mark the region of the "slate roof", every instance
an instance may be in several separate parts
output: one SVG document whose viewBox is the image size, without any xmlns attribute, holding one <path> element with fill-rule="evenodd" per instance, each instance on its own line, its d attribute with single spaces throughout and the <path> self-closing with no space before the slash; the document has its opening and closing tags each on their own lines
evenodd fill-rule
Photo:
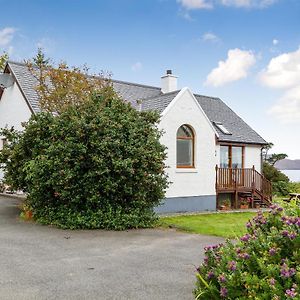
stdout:
<svg viewBox="0 0 300 300">
<path fill-rule="evenodd" d="M 37 81 L 34 77 L 30 72 L 25 64 L 13 62 L 9 62 L 8 65 L 9 69 L 11 70 L 17 81 L 27 101 L 31 108 L 34 113 L 40 112 L 39 99 L 39 97 L 37 93 L 35 88 L 37 85 Z"/>
<path fill-rule="evenodd" d="M 219 135 L 219 140 L 225 142 L 230 142 L 260 144 L 267 144 L 267 142 L 256 132 L 246 123 L 231 109 L 219 98 L 208 97 L 196 94 L 195 97 L 207 116 L 214 126 L 217 131 Z M 215 124 L 216 121 L 222 123 L 231 134 L 231 135 L 224 134 Z"/>
<path fill-rule="evenodd" d="M 154 97 L 147 98 L 142 101 L 142 107 L 141 105 L 142 110 L 156 110 L 160 112 L 161 113 L 170 103 L 177 95 L 180 91 L 181 90 L 177 90 L 172 92 L 163 94 L 163 93 Z"/>
<path fill-rule="evenodd" d="M 24 94 L 32 109 L 34 113 L 40 112 L 39 97 L 35 89 L 38 84 L 37 80 L 34 77 L 28 69 L 28 67 L 23 63 L 9 61 L 8 65 L 10 69 L 16 78 Z M 138 108 L 138 101 L 147 98 L 156 96 L 162 94 L 160 88 L 156 87 L 116 80 L 112 80 L 113 86 L 116 92 L 126 101 L 130 102 L 133 107 Z"/>
<path fill-rule="evenodd" d="M 248 125 L 219 98 L 211 97 L 195 94 L 194 95 L 196 99 L 215 128 L 219 135 L 219 141 L 226 142 L 230 142 L 256 144 L 266 144 L 266 141 L 259 135 Z M 116 80 L 112 80 L 113 86 L 117 93 L 126 101 L 130 102 L 133 107 L 144 110 L 156 110 L 161 113 L 167 107 L 180 91 L 176 91 L 163 94 L 160 88 L 146 85 L 139 84 Z M 36 80 L 29 71 L 26 65 L 22 63 L 10 62 L 9 61 L 8 66 L 16 78 L 21 89 L 33 112 L 36 113 L 40 111 L 39 102 L 39 98 L 35 88 L 37 84 Z M 215 124 L 215 122 L 220 122 L 228 129 L 231 135 L 224 134 Z"/>
</svg>

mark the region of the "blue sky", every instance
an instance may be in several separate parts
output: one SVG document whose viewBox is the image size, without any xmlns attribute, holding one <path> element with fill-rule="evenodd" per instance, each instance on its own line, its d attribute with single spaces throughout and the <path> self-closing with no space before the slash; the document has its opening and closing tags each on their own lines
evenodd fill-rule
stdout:
<svg viewBox="0 0 300 300">
<path fill-rule="evenodd" d="M 189 86 L 196 93 L 220 97 L 249 124 L 267 140 L 275 143 L 274 152 L 286 152 L 291 159 L 300 158 L 300 1 L 296 0 L 113 0 L 106 1 L 97 0 L 61 0 L 57 1 L 43 0 L 30 1 L 0 0 L 2 11 L 0 19 L 0 52 L 9 51 L 11 59 L 21 61 L 34 55 L 38 46 L 42 47 L 48 56 L 57 61 L 65 60 L 72 65 L 80 65 L 87 63 L 93 73 L 105 70 L 113 72 L 113 78 L 159 86 L 161 75 L 168 69 L 172 69 L 174 74 L 179 75 L 179 87 Z"/>
</svg>

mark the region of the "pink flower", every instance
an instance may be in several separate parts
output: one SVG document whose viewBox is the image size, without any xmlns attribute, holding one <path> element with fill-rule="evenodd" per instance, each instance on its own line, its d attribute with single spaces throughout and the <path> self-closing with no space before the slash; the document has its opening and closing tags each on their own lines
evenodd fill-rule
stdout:
<svg viewBox="0 0 300 300">
<path fill-rule="evenodd" d="M 276 282 L 277 281 L 273 278 L 269 279 L 269 284 L 272 286 L 274 286 Z"/>
<path fill-rule="evenodd" d="M 225 283 L 226 282 L 226 278 L 224 274 L 222 274 L 218 276 L 218 279 L 220 283 Z"/>
<path fill-rule="evenodd" d="M 248 242 L 250 240 L 251 236 L 248 234 L 244 235 L 244 236 L 239 239 L 244 242 Z"/>
<path fill-rule="evenodd" d="M 231 271 L 235 271 L 236 269 L 236 261 L 229 261 L 228 264 L 228 269 Z"/>
<path fill-rule="evenodd" d="M 225 298 L 226 296 L 227 298 L 228 291 L 225 287 L 221 287 L 220 292 L 221 297 Z"/>
<path fill-rule="evenodd" d="M 286 290 L 285 294 L 287 297 L 294 298 L 297 296 L 297 293 L 294 288 L 293 288 Z"/>
</svg>

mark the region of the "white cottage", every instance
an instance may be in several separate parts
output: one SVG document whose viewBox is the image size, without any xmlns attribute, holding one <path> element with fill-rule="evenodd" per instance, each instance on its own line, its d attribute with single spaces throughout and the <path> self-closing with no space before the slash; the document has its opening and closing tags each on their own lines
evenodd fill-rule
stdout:
<svg viewBox="0 0 300 300">
<path fill-rule="evenodd" d="M 157 212 L 179 212 L 211 210 L 215 210 L 223 204 L 230 202 L 231 206 L 238 208 L 242 200 L 248 199 L 253 207 L 255 204 L 266 205 L 271 204 L 271 185 L 261 174 L 261 151 L 267 142 L 248 125 L 220 99 L 196 94 L 186 87 L 179 90 L 177 86 L 177 78 L 169 69 L 166 74 L 161 77 L 161 87 L 156 87 L 114 80 L 113 87 L 125 101 L 130 102 L 137 110 L 158 110 L 161 114 L 160 126 L 164 131 L 161 141 L 168 149 L 168 155 L 166 163 L 171 184 L 162 205 L 157 208 Z M 22 129 L 21 123 L 28 120 L 31 115 L 40 112 L 39 98 L 35 88 L 37 83 L 25 64 L 13 62 L 8 62 L 5 68 L 4 73 L 0 75 L 0 128 L 13 126 L 17 129 Z M 5 137 L 2 137 L 2 145 L 5 141 Z"/>
</svg>

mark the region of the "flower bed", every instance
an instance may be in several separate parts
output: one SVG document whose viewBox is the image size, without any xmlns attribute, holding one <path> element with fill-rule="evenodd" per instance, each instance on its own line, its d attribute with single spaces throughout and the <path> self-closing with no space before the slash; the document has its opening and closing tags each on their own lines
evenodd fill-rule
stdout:
<svg viewBox="0 0 300 300">
<path fill-rule="evenodd" d="M 195 292 L 196 299 L 270 299 L 274 300 L 291 299 L 300 299 L 300 209 L 294 201 L 292 204 L 273 205 L 270 212 L 265 214 L 260 212 L 252 220 L 247 223 L 247 233 L 237 242 L 227 241 L 223 244 L 207 247 L 205 250 L 206 255 L 203 263 L 197 270 L 197 280 Z"/>
</svg>

